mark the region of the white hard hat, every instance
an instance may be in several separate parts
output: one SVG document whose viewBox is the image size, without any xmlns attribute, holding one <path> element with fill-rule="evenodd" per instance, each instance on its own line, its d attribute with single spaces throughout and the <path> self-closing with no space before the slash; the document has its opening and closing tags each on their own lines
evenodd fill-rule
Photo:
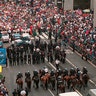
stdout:
<svg viewBox="0 0 96 96">
<path fill-rule="evenodd" d="M 20 94 L 22 95 L 26 95 L 26 91 L 24 90 L 22 90 Z"/>
<path fill-rule="evenodd" d="M 45 68 L 44 71 L 47 72 L 48 72 L 48 68 Z"/>
<path fill-rule="evenodd" d="M 61 62 L 58 60 L 55 61 L 57 65 L 58 64 Z"/>
</svg>

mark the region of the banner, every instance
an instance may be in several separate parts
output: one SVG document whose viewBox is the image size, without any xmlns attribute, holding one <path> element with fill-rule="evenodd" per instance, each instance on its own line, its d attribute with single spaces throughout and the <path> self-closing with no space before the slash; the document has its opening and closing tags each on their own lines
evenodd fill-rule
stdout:
<svg viewBox="0 0 96 96">
<path fill-rule="evenodd" d="M 6 59 L 7 61 L 6 52 L 6 48 L 0 48 L 0 65 L 4 67 L 4 65 L 5 67 L 7 63 Z"/>
</svg>

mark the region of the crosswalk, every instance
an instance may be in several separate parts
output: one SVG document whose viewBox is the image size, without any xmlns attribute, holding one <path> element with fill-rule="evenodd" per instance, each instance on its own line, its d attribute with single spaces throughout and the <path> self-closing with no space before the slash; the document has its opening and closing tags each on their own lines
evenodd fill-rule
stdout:
<svg viewBox="0 0 96 96">
<path fill-rule="evenodd" d="M 38 34 L 38 36 L 42 39 L 48 39 L 48 35 L 44 33 L 41 34 L 43 35 Z M 52 40 L 56 39 L 52 36 L 52 38 L 51 36 Z M 35 39 L 33 38 L 35 37 L 31 37 L 31 40 Z"/>
<path fill-rule="evenodd" d="M 38 33 L 38 35 L 41 39 L 46 41 L 47 44 L 48 42 L 48 35 L 44 33 L 41 34 L 43 35 L 39 35 Z M 73 54 L 72 50 L 71 50 L 67 48 L 68 49 L 65 49 L 66 54 Z M 52 35 L 52 40 L 54 40 L 55 39 Z M 34 38 L 35 37 L 31 37 L 32 41 Z"/>
<path fill-rule="evenodd" d="M 65 49 L 66 54 L 73 54 L 72 50 L 69 49 Z"/>
</svg>

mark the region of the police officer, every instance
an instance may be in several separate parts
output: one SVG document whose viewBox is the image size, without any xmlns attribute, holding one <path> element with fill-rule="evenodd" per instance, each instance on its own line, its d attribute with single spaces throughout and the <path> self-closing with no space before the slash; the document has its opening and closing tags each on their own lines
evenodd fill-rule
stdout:
<svg viewBox="0 0 96 96">
<path fill-rule="evenodd" d="M 13 54 L 13 65 L 16 65 L 16 54 Z"/>
<path fill-rule="evenodd" d="M 50 60 L 50 52 L 47 52 L 47 57 L 49 63 Z"/>
<path fill-rule="evenodd" d="M 40 53 L 41 55 L 40 50 L 38 47 L 36 50 L 36 60 L 37 64 L 40 64 Z"/>
<path fill-rule="evenodd" d="M 76 75 L 77 79 L 80 80 L 81 72 L 79 70 Z"/>
<path fill-rule="evenodd" d="M 76 71 L 77 74 L 79 70 L 80 72 L 80 70 L 77 66 Z"/>
<path fill-rule="evenodd" d="M 84 66 L 82 70 L 83 74 L 87 74 L 88 72 L 87 68 L 85 67 Z"/>
<path fill-rule="evenodd" d="M 35 70 L 34 69 L 33 74 L 32 80 L 34 81 L 36 88 L 39 88 L 39 77 L 38 72 L 39 71 Z M 34 88 L 34 85 L 33 86 Z"/>
<path fill-rule="evenodd" d="M 32 56 L 32 63 L 35 64 L 36 62 L 36 49 L 34 49 Z"/>
<path fill-rule="evenodd" d="M 13 93 L 12 91 L 12 96 L 18 96 L 18 93 L 16 89 L 14 89 Z"/>
<path fill-rule="evenodd" d="M 17 51 L 17 58 L 16 56 L 17 60 L 17 65 L 19 65 L 19 53 Z"/>
<path fill-rule="evenodd" d="M 28 64 L 31 64 L 31 54 L 28 54 Z"/>
<path fill-rule="evenodd" d="M 76 75 L 75 74 L 76 72 L 74 68 L 71 68 L 70 71 L 70 76 Z"/>
<path fill-rule="evenodd" d="M 60 62 L 57 58 L 55 62 L 56 68 L 58 71 L 59 67 Z"/>
<path fill-rule="evenodd" d="M 29 71 L 27 72 L 25 72 L 25 76 L 27 77 L 31 77 L 29 76 L 31 75 Z"/>
<path fill-rule="evenodd" d="M 56 78 L 55 80 L 55 74 L 53 70 L 52 69 L 50 73 L 51 77 L 50 75 L 50 81 L 52 86 L 52 90 L 55 90 L 55 82 Z"/>
<path fill-rule="evenodd" d="M 44 63 L 45 61 L 45 52 L 43 51 L 42 50 L 41 54 L 40 58 L 41 56 L 41 62 Z"/>
<path fill-rule="evenodd" d="M 9 59 L 9 63 L 11 67 L 12 65 L 12 54 L 10 52 Z"/>
<path fill-rule="evenodd" d="M 27 55 L 25 53 L 24 55 L 24 63 L 26 64 L 27 59 Z"/>
<path fill-rule="evenodd" d="M 24 75 L 20 72 L 18 72 L 17 76 L 17 80 L 18 78 L 22 78 L 23 76 Z"/>
<path fill-rule="evenodd" d="M 34 45 L 33 42 L 32 42 L 29 47 L 30 49 L 31 54 L 33 54 L 34 49 Z"/>
<path fill-rule="evenodd" d="M 68 75 L 68 69 L 66 67 L 63 71 L 63 75 L 65 76 Z"/>
<path fill-rule="evenodd" d="M 50 61 L 52 64 L 53 60 L 53 55 L 51 50 L 50 52 Z"/>
</svg>

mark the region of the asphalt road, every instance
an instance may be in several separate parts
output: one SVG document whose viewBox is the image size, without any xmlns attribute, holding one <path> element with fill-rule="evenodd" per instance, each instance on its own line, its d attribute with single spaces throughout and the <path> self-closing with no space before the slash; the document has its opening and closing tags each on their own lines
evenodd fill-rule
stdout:
<svg viewBox="0 0 96 96">
<path fill-rule="evenodd" d="M 80 56 L 76 53 L 74 53 L 70 50 L 72 49 L 67 48 L 69 49 L 66 49 L 67 56 L 66 61 L 66 63 L 64 64 L 60 64 L 62 70 L 62 68 L 67 68 L 69 69 L 73 67 L 79 67 L 81 69 L 85 66 L 87 67 L 89 76 L 90 76 L 90 80 L 88 86 L 85 90 L 83 89 L 82 88 L 80 92 L 80 89 L 79 91 L 83 96 L 87 96 L 89 89 L 94 88 L 96 89 L 96 67 L 92 65 L 86 61 L 82 60 Z M 55 65 L 50 63 L 49 61 L 48 63 L 46 58 L 46 63 L 44 64 L 37 64 L 33 65 L 32 63 L 32 65 L 24 64 L 26 65 L 12 66 L 13 67 L 9 66 L 7 68 L 3 68 L 3 72 L 2 73 L 6 78 L 5 84 L 9 91 L 9 96 L 12 96 L 12 93 L 13 89 L 17 87 L 16 83 L 15 82 L 17 73 L 20 71 L 22 74 L 23 72 L 23 79 L 25 78 L 24 73 L 25 75 L 25 72 L 29 70 L 32 76 L 34 70 L 36 69 L 38 70 L 44 67 L 45 66 L 46 66 L 50 69 L 48 70 L 54 69 L 55 71 Z M 56 96 L 57 94 L 56 89 L 55 91 L 49 90 L 51 89 L 46 90 L 41 87 L 37 90 L 32 87 L 31 92 L 30 91 L 29 96 Z M 47 42 L 49 42 L 48 37 L 48 36 L 44 34 L 40 36 L 41 38 Z M 8 44 L 3 45 L 6 47 L 10 45 Z M 66 92 L 69 91 L 66 87 L 66 91 L 65 89 Z M 26 85 L 24 82 L 24 87 L 26 87 Z M 77 89 L 78 91 L 78 88 Z"/>
</svg>

